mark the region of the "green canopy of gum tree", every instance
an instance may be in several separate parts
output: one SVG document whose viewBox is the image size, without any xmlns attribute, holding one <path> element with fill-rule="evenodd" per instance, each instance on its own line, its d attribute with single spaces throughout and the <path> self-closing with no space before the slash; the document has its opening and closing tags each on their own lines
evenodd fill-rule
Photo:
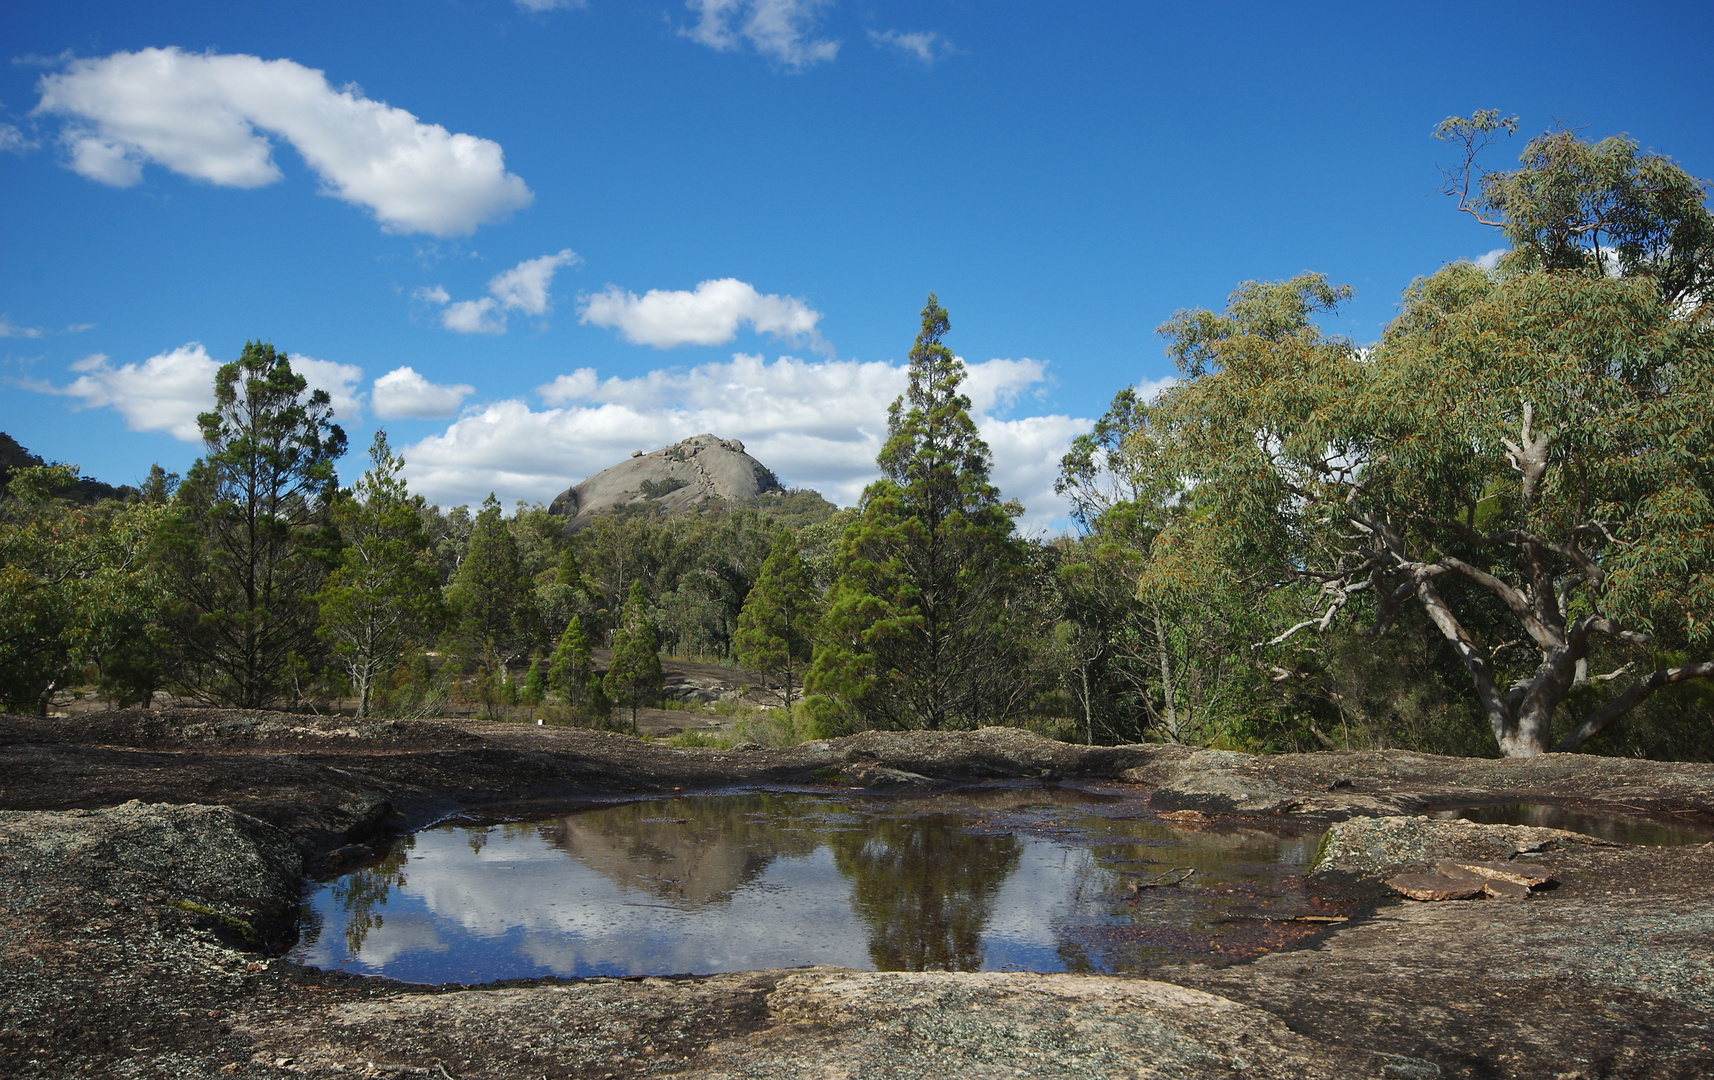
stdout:
<svg viewBox="0 0 1714 1080">
<path fill-rule="evenodd" d="M 1323 611 L 1258 645 L 1263 649 L 1361 610 L 1383 634 L 1402 604 L 1418 603 L 1461 658 L 1502 753 L 1525 757 L 1551 748 L 1554 719 L 1575 689 L 1586 706 L 1557 746 L 1573 750 L 1655 690 L 1674 682 L 1714 674 L 1714 662 L 1662 663 L 1661 657 L 1710 651 L 1709 614 L 1714 588 L 1714 357 L 1706 327 L 1677 314 L 1648 279 L 1560 271 L 1491 273 L 1456 263 L 1409 290 L 1402 314 L 1367 354 L 1316 330 L 1309 318 L 1344 295 L 1315 276 L 1240 287 L 1224 314 L 1183 313 L 1165 327 L 1186 380 L 1166 394 L 1157 418 L 1166 457 L 1206 512 L 1170 525 L 1163 540 L 1239 567 L 1270 567 L 1277 587 L 1319 591 Z M 1149 575 L 1184 570 L 1170 560 L 1151 564 Z"/>
</svg>

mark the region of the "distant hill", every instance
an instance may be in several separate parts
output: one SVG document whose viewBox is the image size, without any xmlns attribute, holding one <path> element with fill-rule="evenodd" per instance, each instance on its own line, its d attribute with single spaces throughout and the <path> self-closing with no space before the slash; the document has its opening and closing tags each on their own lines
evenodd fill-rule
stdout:
<svg viewBox="0 0 1714 1080">
<path fill-rule="evenodd" d="M 638 452 L 629 459 L 596 474 L 555 497 L 548 512 L 567 517 L 567 532 L 586 527 L 597 513 L 656 508 L 669 513 L 689 511 L 717 502 L 739 504 L 755 502 L 818 518 L 832 513 L 834 508 L 814 492 L 787 492 L 773 471 L 745 452 L 743 443 L 704 433 L 649 453 Z"/>
<path fill-rule="evenodd" d="M 49 464 L 43 458 L 30 452 L 9 435 L 0 432 L 0 493 L 4 492 L 9 485 L 13 473 L 17 470 Z M 80 477 L 76 484 L 62 495 L 68 499 L 79 504 L 91 504 L 106 499 L 130 500 L 137 497 L 138 490 L 129 486 L 114 486 L 86 477 Z"/>
</svg>

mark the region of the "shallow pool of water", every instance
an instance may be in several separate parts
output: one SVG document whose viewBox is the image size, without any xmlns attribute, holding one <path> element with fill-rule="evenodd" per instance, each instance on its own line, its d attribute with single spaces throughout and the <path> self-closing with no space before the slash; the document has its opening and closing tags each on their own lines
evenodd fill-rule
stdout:
<svg viewBox="0 0 1714 1080">
<path fill-rule="evenodd" d="M 1699 844 L 1714 840 L 1714 835 L 1696 823 L 1665 821 L 1645 815 L 1572 809 L 1554 804 L 1512 803 L 1506 804 L 1446 809 L 1433 814 L 1440 819 L 1463 819 L 1482 823 L 1525 825 L 1567 830 L 1626 844 L 1650 846 L 1669 846 Z"/>
<path fill-rule="evenodd" d="M 1122 972 L 1189 960 L 1217 963 L 1303 942 L 1337 913 L 1307 890 L 1302 879 L 1319 835 L 1277 835 L 1254 828 L 1162 819 L 1131 795 L 1057 787 L 989 787 L 923 799 L 753 791 L 615 804 L 514 823 L 450 822 L 404 838 L 377 862 L 311 888 L 295 961 L 421 983 L 478 982 L 520 977 L 710 973 L 821 964 L 880 970 L 1000 970 Z"/>
</svg>

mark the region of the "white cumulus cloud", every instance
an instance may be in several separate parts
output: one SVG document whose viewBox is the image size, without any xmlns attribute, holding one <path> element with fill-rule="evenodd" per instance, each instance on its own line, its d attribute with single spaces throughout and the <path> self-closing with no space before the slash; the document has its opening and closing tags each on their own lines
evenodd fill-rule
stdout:
<svg viewBox="0 0 1714 1080">
<path fill-rule="evenodd" d="M 293 354 L 288 358 L 295 372 L 305 377 L 310 390 L 322 389 L 329 392 L 336 422 L 350 423 L 361 420 L 362 395 L 358 387 L 363 377 L 363 370 L 358 366 L 314 359 L 306 356 Z"/>
<path fill-rule="evenodd" d="M 462 333 L 503 334 L 507 328 L 507 312 L 516 311 L 533 316 L 543 316 L 551 310 L 550 289 L 553 276 L 560 267 L 582 261 L 570 248 L 524 262 L 493 277 L 488 284 L 489 295 L 475 300 L 452 301 L 449 293 L 439 285 L 416 289 L 415 296 L 420 300 L 445 306 L 441 315 L 442 325 L 447 329 Z"/>
<path fill-rule="evenodd" d="M 425 439 L 406 450 L 411 487 L 444 506 L 478 502 L 491 490 L 508 503 L 520 499 L 544 501 L 637 450 L 649 451 L 702 431 L 743 440 L 748 452 L 777 472 L 786 485 L 814 488 L 840 505 L 854 505 L 876 473 L 875 460 L 886 434 L 886 408 L 907 386 L 906 366 L 879 362 L 780 358 L 771 363 L 756 355 L 737 354 L 729 361 L 652 372 L 633 378 L 602 378 L 590 367 L 564 374 L 538 390 L 546 409 L 513 398 L 463 415 L 442 433 Z M 1038 532 L 1065 516 L 1065 506 L 1051 490 L 1060 460 L 1072 438 L 1091 427 L 1091 421 L 1059 415 L 1007 417 L 1006 409 L 1046 383 L 1045 365 L 1033 360 L 996 360 L 968 365 L 967 387 L 978 426 L 994 451 L 994 482 L 1028 508 L 1021 527 Z"/>
<path fill-rule="evenodd" d="M 832 0 L 687 0 L 686 6 L 699 16 L 696 25 L 679 30 L 682 35 L 718 51 L 736 51 L 747 44 L 758 53 L 793 71 L 800 71 L 817 63 L 834 60 L 841 45 L 839 41 L 814 37 L 817 22 Z"/>
<path fill-rule="evenodd" d="M 936 32 L 903 32 L 895 30 L 880 32 L 870 30 L 867 35 L 871 43 L 880 48 L 892 48 L 920 62 L 926 67 L 932 67 L 938 60 L 943 59 L 955 51 L 951 43 L 943 36 Z"/>
<path fill-rule="evenodd" d="M 408 365 L 393 370 L 376 379 L 373 385 L 371 401 L 376 415 L 383 419 L 409 418 L 440 419 L 454 417 L 464 399 L 474 393 L 474 387 L 465 384 L 447 385 L 432 383 Z"/>
<path fill-rule="evenodd" d="M 272 135 L 292 145 L 321 179 L 325 193 L 369 209 L 389 232 L 461 235 L 529 204 L 533 196 L 522 179 L 506 171 L 499 143 L 422 122 L 407 111 L 367 98 L 357 87 L 333 88 L 323 73 L 284 59 L 270 61 L 244 54 L 193 54 L 174 48 L 153 48 L 77 60 L 40 79 L 37 113 L 65 118 L 61 138 L 75 172 L 115 187 L 139 183 L 144 165 L 152 162 L 186 176 L 225 186 L 252 188 L 275 182 L 283 176 L 273 157 Z"/>
<path fill-rule="evenodd" d="M 752 285 L 732 278 L 703 281 L 693 291 L 652 289 L 640 297 L 611 284 L 604 291 L 580 299 L 581 322 L 618 331 L 627 341 L 663 349 L 686 345 L 719 345 L 731 341 L 746 323 L 756 332 L 795 343 L 806 340 L 817 351 L 829 351 L 815 328 L 823 316 L 799 298 L 759 293 Z"/>
<path fill-rule="evenodd" d="M 79 377 L 63 388 L 43 383 L 28 384 L 30 389 L 79 399 L 80 408 L 111 407 L 124 418 L 128 430 L 164 432 L 184 442 L 201 442 L 196 416 L 214 407 L 213 384 L 220 363 L 209 356 L 203 344 L 192 342 L 137 363 L 114 366 L 107 355 L 96 353 L 70 365 Z M 294 370 L 305 377 L 310 389 L 327 389 L 338 421 L 359 419 L 362 399 L 355 388 L 363 373 L 359 367 L 294 355 L 289 359 Z"/>
<path fill-rule="evenodd" d="M 1500 248 L 1491 250 L 1472 261 L 1476 266 L 1486 271 L 1492 271 L 1496 269 L 1500 260 L 1510 249 Z"/>
<path fill-rule="evenodd" d="M 69 385 L 53 391 L 79 399 L 83 408 L 112 407 L 122 415 L 128 429 L 136 431 L 163 431 L 184 442 L 201 442 L 201 435 L 195 418 L 213 407 L 213 379 L 220 364 L 208 355 L 203 345 L 193 342 L 143 361 L 114 367 L 106 355 L 97 353 L 73 364 L 71 369 L 81 375 Z"/>
</svg>

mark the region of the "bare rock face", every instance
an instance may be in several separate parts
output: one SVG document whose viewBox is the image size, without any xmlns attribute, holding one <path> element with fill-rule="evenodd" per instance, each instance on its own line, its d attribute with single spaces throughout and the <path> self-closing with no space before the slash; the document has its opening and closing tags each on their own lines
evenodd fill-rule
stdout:
<svg viewBox="0 0 1714 1080">
<path fill-rule="evenodd" d="M 722 439 L 712 434 L 700 434 L 650 453 L 634 453 L 631 458 L 598 473 L 559 495 L 550 506 L 550 513 L 567 517 L 567 532 L 585 528 L 597 514 L 629 505 L 655 505 L 668 512 L 680 512 L 713 500 L 743 502 L 764 493 L 785 490 L 773 472 L 746 452 L 741 441 Z"/>
<path fill-rule="evenodd" d="M 1610 841 L 1557 829 L 1396 816 L 1349 820 L 1330 827 L 1310 877 L 1349 877 L 1374 880 L 1396 875 L 1446 878 L 1449 873 L 1475 881 L 1469 896 L 1484 891 L 1484 883 L 1493 879 L 1516 883 L 1527 889 L 1550 879 L 1514 857 L 1581 847 L 1613 847 Z M 1399 891 L 1419 899 L 1425 898 L 1398 886 L 1396 876 L 1387 882 Z M 1422 875 L 1433 866 L 1437 873 Z"/>
</svg>

